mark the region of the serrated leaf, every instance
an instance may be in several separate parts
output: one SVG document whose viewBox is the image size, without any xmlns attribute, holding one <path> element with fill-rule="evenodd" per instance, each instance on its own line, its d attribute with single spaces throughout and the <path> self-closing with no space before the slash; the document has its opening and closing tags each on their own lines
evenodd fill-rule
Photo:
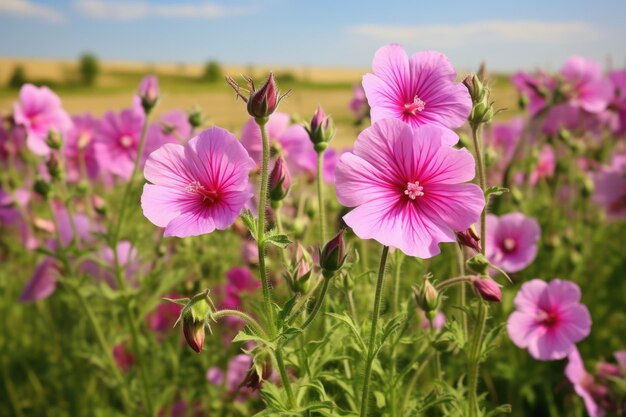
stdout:
<svg viewBox="0 0 626 417">
<path fill-rule="evenodd" d="M 257 235 L 257 228 L 258 226 L 256 220 L 253 216 L 251 212 L 248 210 L 244 210 L 240 216 L 244 224 L 249 231 L 253 239 L 256 241 L 258 240 Z"/>
<path fill-rule="evenodd" d="M 274 245 L 280 248 L 284 248 L 288 246 L 288 245 L 292 243 L 286 235 L 282 234 L 270 234 L 264 238 L 264 243 L 269 243 Z"/>
</svg>

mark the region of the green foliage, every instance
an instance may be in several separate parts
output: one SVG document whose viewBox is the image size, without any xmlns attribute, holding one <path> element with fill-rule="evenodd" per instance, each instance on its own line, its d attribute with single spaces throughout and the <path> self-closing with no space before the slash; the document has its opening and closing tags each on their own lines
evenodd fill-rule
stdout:
<svg viewBox="0 0 626 417">
<path fill-rule="evenodd" d="M 80 57 L 79 62 L 79 71 L 82 83 L 86 85 L 91 86 L 95 84 L 98 77 L 101 71 L 100 63 L 97 57 L 93 54 L 89 53 L 85 53 Z"/>
<path fill-rule="evenodd" d="M 203 74 L 202 76 L 203 80 L 213 83 L 223 81 L 224 75 L 221 65 L 216 61 L 210 60 L 212 61 L 208 61 L 204 68 Z"/>
<path fill-rule="evenodd" d="M 8 87 L 14 89 L 18 89 L 27 82 L 25 68 L 21 65 L 16 65 L 9 79 L 8 83 Z"/>
</svg>

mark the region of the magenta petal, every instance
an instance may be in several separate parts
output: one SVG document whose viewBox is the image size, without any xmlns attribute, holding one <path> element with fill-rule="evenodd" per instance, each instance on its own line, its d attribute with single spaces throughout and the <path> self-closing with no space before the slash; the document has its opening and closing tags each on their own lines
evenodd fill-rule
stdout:
<svg viewBox="0 0 626 417">
<path fill-rule="evenodd" d="M 26 284 L 20 297 L 20 302 L 29 302 L 36 301 L 47 298 L 55 291 L 56 287 L 58 272 L 59 274 L 57 261 L 54 258 L 48 257 L 41 261 L 37 266 L 31 278 Z"/>
</svg>

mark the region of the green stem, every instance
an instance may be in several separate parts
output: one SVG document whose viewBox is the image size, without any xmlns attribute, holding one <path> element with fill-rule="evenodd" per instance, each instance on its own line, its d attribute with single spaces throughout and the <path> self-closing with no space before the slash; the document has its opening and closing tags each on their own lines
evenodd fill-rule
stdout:
<svg viewBox="0 0 626 417">
<path fill-rule="evenodd" d="M 286 391 L 289 403 L 292 408 L 295 408 L 296 401 L 289 381 L 284 362 L 282 355 L 282 351 L 279 347 L 275 351 L 275 356 L 277 364 L 278 369 L 280 374 L 282 384 Z"/>
<path fill-rule="evenodd" d="M 326 242 L 326 221 L 324 200 L 323 185 L 323 159 L 324 151 L 317 151 L 317 177 L 316 181 L 317 185 L 317 193 L 319 209 L 320 236 L 320 240 L 322 243 Z"/>
<path fill-rule="evenodd" d="M 476 276 L 470 275 L 465 275 L 467 276 L 462 276 L 451 278 L 441 282 L 434 286 L 437 291 L 440 291 L 448 287 L 452 286 L 456 284 L 462 284 L 466 282 L 470 282 L 474 279 L 476 279 Z"/>
<path fill-rule="evenodd" d="M 411 378 L 411 379 L 405 389 L 405 393 L 402 400 L 400 409 L 401 413 L 405 408 L 407 404 L 412 393 L 414 387 L 419 377 L 430 361 L 436 352 L 432 348 L 428 355 L 422 362 Z"/>
<path fill-rule="evenodd" d="M 469 349 L 468 391 L 469 413 L 469 417 L 477 417 L 479 411 L 478 407 L 477 388 L 480 362 L 482 339 L 486 324 L 487 316 L 487 305 L 483 302 L 479 300 L 478 314 L 476 324 Z M 472 137 L 475 151 L 480 188 L 484 193 L 486 189 L 486 182 L 482 143 L 479 136 L 479 131 L 480 125 L 476 126 L 472 126 Z M 481 226 L 480 230 L 481 254 L 485 256 L 486 240 L 486 213 L 488 200 L 485 205 L 481 213 Z"/>
<path fill-rule="evenodd" d="M 468 326 L 467 315 L 465 311 L 466 299 L 466 291 L 467 291 L 465 283 L 460 283 L 458 290 L 458 303 L 460 307 L 460 313 L 463 330 L 465 335 L 469 334 L 468 333 Z M 463 247 L 457 243 L 456 248 L 459 270 L 459 275 L 464 277 L 465 273 L 465 256 Z"/>
<path fill-rule="evenodd" d="M 268 188 L 269 174 L 270 145 L 266 129 L 268 118 L 256 118 L 255 120 L 261 130 L 262 142 L 262 158 L 261 181 L 258 212 L 257 235 L 260 273 L 261 277 L 264 308 L 271 334 L 275 334 L 275 326 L 271 304 L 271 297 L 269 281 L 267 277 L 267 273 L 265 261 L 265 247 L 264 242 L 266 209 Z"/>
<path fill-rule="evenodd" d="M 312 322 L 314 320 L 322 305 L 328 289 L 331 278 L 324 278 L 324 280 L 320 293 L 317 298 L 316 302 L 313 309 L 308 317 L 301 327 L 302 330 L 306 329 Z"/>
<path fill-rule="evenodd" d="M 391 305 L 392 311 L 392 315 L 394 316 L 398 314 L 400 287 L 400 278 L 402 266 L 402 263 L 404 259 L 402 252 L 398 250 L 395 253 L 395 257 L 394 280 L 392 290 L 392 301 Z"/>
<path fill-rule="evenodd" d="M 272 204 L 274 211 L 276 219 L 276 223 L 277 229 L 279 234 L 284 234 L 284 230 L 283 225 L 281 212 L 280 210 L 282 206 L 282 201 L 274 202 L 273 200 Z M 286 248 L 280 248 L 280 254 L 283 265 L 286 269 L 290 268 L 290 263 L 288 257 Z M 288 282 L 290 290 L 293 288 L 290 275 L 285 273 L 285 277 Z"/>
<path fill-rule="evenodd" d="M 254 331 L 256 335 L 267 339 L 267 335 L 263 328 L 259 325 L 257 321 L 247 314 L 238 310 L 227 309 L 223 309 L 215 312 L 212 316 L 213 320 L 217 320 L 223 317 L 231 316 L 235 316 L 245 321 L 248 326 Z"/>
<path fill-rule="evenodd" d="M 366 417 L 368 413 L 368 408 L 371 374 L 374 357 L 374 352 L 376 341 L 377 326 L 379 318 L 386 264 L 388 255 L 389 247 L 384 245 L 381 256 L 375 294 L 372 320 L 366 362 L 366 366 L 364 374 L 360 412 L 360 417 Z"/>
</svg>

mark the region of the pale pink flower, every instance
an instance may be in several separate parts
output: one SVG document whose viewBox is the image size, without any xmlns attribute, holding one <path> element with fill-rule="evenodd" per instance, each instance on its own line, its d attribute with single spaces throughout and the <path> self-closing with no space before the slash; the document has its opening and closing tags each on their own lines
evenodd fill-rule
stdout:
<svg viewBox="0 0 626 417">
<path fill-rule="evenodd" d="M 514 300 L 515 310 L 509 317 L 507 324 L 508 335 L 514 344 L 520 348 L 527 349 L 532 357 L 538 360 L 556 360 L 565 358 L 574 349 L 576 344 L 588 336 L 591 328 L 591 318 L 588 310 L 580 301 L 581 294 L 578 285 L 570 281 L 555 279 L 548 283 L 539 279 L 534 279 L 522 285 Z"/>
<path fill-rule="evenodd" d="M 194 236 L 210 233 L 216 229 L 224 230 L 232 224 L 252 195 L 248 188 L 248 174 L 255 164 L 237 138 L 229 132 L 216 126 L 204 131 L 184 145 L 166 144 L 151 154 L 146 163 L 144 175 L 151 183 L 144 186 L 141 202 L 144 215 L 155 225 L 165 228 L 164 236 L 175 236 L 179 237 Z"/>
<path fill-rule="evenodd" d="M 161 146 L 167 143 L 179 143 L 183 144 L 187 142 L 191 133 L 192 128 L 188 121 L 186 113 L 180 110 L 173 110 L 161 116 L 157 122 L 150 125 L 148 129 L 146 142 L 145 155 L 148 155 Z"/>
<path fill-rule="evenodd" d="M 597 113 L 604 110 L 613 96 L 613 88 L 611 82 L 603 76 L 601 67 L 597 62 L 578 56 L 572 56 L 566 61 L 561 70 L 561 75 L 564 80 L 563 92 L 568 102 L 590 113 Z"/>
<path fill-rule="evenodd" d="M 68 182 L 77 182 L 82 179 L 95 179 L 99 172 L 99 167 L 96 155 L 94 137 L 98 122 L 91 114 L 87 114 L 72 116 L 73 126 L 68 132 L 65 138 L 63 146 L 63 153 L 66 164 L 66 177 Z"/>
<path fill-rule="evenodd" d="M 577 348 L 575 347 L 568 353 L 568 363 L 565 369 L 565 375 L 572 384 L 576 393 L 583 399 L 589 417 L 601 417 L 605 414 L 605 410 L 596 402 L 597 391 L 598 385 L 594 383 L 593 376 L 586 371 L 583 361 Z"/>
<path fill-rule="evenodd" d="M 531 185 L 536 185 L 539 181 L 553 176 L 556 168 L 556 158 L 554 150 L 551 146 L 546 144 L 542 148 L 538 156 L 537 163 L 530 175 L 529 181 Z"/>
<path fill-rule="evenodd" d="M 95 149 L 100 169 L 126 180 L 130 178 L 140 143 L 141 133 L 145 118 L 143 111 L 134 107 L 132 108 L 123 110 L 117 114 L 111 111 L 107 112 L 104 116 L 99 125 L 96 137 Z"/>
<path fill-rule="evenodd" d="M 353 96 L 349 104 L 349 107 L 352 112 L 357 118 L 361 118 L 365 116 L 369 113 L 369 107 L 365 93 L 365 91 L 361 83 L 357 83 L 353 85 Z"/>
<path fill-rule="evenodd" d="M 446 320 L 445 315 L 441 311 L 437 311 L 437 312 L 433 321 L 434 330 L 441 330 L 445 324 Z M 432 328 L 425 312 L 421 309 L 418 309 L 419 313 L 421 322 L 421 328 L 424 330 L 428 330 Z"/>
<path fill-rule="evenodd" d="M 26 84 L 21 87 L 19 97 L 19 101 L 14 104 L 14 119 L 16 124 L 25 128 L 27 136 L 27 144 L 30 150 L 37 155 L 49 155 L 50 149 L 46 143 L 47 136 L 50 130 L 54 130 L 63 135 L 70 128 L 72 123 L 70 118 L 67 113 L 63 110 L 61 102 L 58 96 L 47 87 L 37 87 L 31 84 Z"/>
<path fill-rule="evenodd" d="M 315 165 L 311 165 L 310 155 L 314 150 L 313 145 L 309 138 L 309 136 L 303 126 L 291 123 L 289 115 L 284 113 L 273 113 L 269 118 L 266 129 L 269 138 L 270 144 L 275 154 L 279 154 L 284 157 L 288 165 L 290 173 L 294 176 L 305 173 L 315 172 Z M 262 145 L 261 132 L 259 127 L 252 117 L 246 123 L 242 129 L 241 136 L 241 142 L 251 157 L 256 163 L 257 167 L 261 167 L 262 157 Z M 273 162 L 270 167 L 272 170 Z"/>
<path fill-rule="evenodd" d="M 474 177 L 475 164 L 472 156 L 466 149 L 458 150 L 443 144 L 458 141 L 455 132 L 437 126 L 425 125 L 414 129 L 397 119 L 383 119 L 358 135 L 353 151 L 342 155 L 335 172 L 335 178 L 338 201 L 346 207 L 356 207 L 342 218 L 362 240 L 372 238 L 384 245 L 396 247 L 408 255 L 428 258 L 440 253 L 439 243 L 456 241 L 455 232 L 465 230 L 477 221 L 485 203 L 482 191 L 474 184 L 464 184 Z"/>
<path fill-rule="evenodd" d="M 362 82 L 371 110 L 372 123 L 387 118 L 399 119 L 408 124 L 413 128 L 427 124 L 456 129 L 464 124 L 472 108 L 472 103 L 468 90 L 463 84 L 455 82 L 456 71 L 446 56 L 438 52 L 430 51 L 420 52 L 408 57 L 401 45 L 391 44 L 381 48 L 376 52 L 372 66 L 373 74 L 365 74 Z"/>
<path fill-rule="evenodd" d="M 98 281 L 107 283 L 111 288 L 118 289 L 118 284 L 115 275 L 115 254 L 112 248 L 108 247 L 103 247 L 98 251 L 97 256 L 101 263 L 97 263 L 88 259 L 80 265 L 80 270 L 84 273 L 93 277 Z M 118 243 L 116 249 L 119 264 L 124 276 L 125 280 L 132 285 L 137 285 L 137 280 L 135 275 L 140 266 L 137 249 L 133 246 L 131 242 L 125 240 Z"/>
<path fill-rule="evenodd" d="M 487 231 L 485 247 L 487 256 L 490 262 L 501 268 L 505 271 L 511 273 L 519 271 L 530 265 L 537 255 L 539 241 L 541 233 L 540 227 L 537 221 L 533 218 L 527 217 L 518 212 L 514 212 L 498 217 L 488 213 L 486 220 L 486 225 Z"/>
<path fill-rule="evenodd" d="M 604 208 L 609 219 L 616 219 L 626 217 L 626 154 L 618 154 L 613 157 L 611 165 L 601 167 L 597 172 L 592 175 L 595 184 L 594 191 L 592 198 L 594 202 Z"/>
</svg>

